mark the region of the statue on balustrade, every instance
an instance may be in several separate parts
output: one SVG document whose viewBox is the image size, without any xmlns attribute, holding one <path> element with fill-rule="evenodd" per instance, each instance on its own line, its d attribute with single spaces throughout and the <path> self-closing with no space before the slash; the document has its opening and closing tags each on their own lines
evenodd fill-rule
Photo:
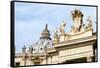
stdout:
<svg viewBox="0 0 100 68">
<path fill-rule="evenodd" d="M 93 27 L 92 22 L 92 18 L 89 16 L 87 20 L 88 24 L 87 23 L 86 29 L 92 29 Z"/>
<path fill-rule="evenodd" d="M 65 28 L 66 24 L 64 20 L 61 24 L 60 28 L 59 32 L 60 30 L 60 34 L 65 34 Z"/>
<path fill-rule="evenodd" d="M 81 31 L 81 29 L 83 22 L 83 14 L 80 10 L 76 9 L 75 10 L 71 12 L 72 16 L 72 17 L 74 24 L 72 28 L 75 34 L 76 33 Z"/>
<path fill-rule="evenodd" d="M 57 26 L 54 32 L 54 39 L 59 39 L 58 32 Z"/>
</svg>

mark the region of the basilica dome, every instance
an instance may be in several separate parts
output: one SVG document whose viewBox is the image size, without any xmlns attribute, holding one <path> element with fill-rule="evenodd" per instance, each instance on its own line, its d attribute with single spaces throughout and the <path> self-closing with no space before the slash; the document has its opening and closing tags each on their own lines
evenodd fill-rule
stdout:
<svg viewBox="0 0 100 68">
<path fill-rule="evenodd" d="M 50 37 L 50 31 L 48 29 L 47 23 L 45 27 L 45 28 L 41 34 L 41 36 L 39 40 L 34 44 L 33 45 L 33 53 L 46 53 L 48 48 L 53 48 L 52 41 Z"/>
</svg>

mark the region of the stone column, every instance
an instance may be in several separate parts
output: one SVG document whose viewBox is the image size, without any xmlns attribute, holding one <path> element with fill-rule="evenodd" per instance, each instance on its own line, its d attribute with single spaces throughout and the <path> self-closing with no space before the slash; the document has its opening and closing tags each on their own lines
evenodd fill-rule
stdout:
<svg viewBox="0 0 100 68">
<path fill-rule="evenodd" d="M 95 58 L 95 61 L 98 61 L 97 52 L 96 48 L 95 50 L 95 56 L 94 54 Z"/>
<path fill-rule="evenodd" d="M 51 62 L 50 62 L 52 65 L 52 56 L 49 58 L 51 58 Z"/>
</svg>

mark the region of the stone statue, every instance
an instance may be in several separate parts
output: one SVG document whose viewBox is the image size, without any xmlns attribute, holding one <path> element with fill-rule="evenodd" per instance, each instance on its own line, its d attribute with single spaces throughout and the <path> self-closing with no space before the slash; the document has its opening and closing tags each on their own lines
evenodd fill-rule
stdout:
<svg viewBox="0 0 100 68">
<path fill-rule="evenodd" d="M 73 26 L 71 26 L 71 31 L 69 32 L 73 33 L 76 33 L 75 27 Z"/>
<path fill-rule="evenodd" d="M 30 46 L 28 51 L 30 51 L 28 52 L 32 54 L 33 52 L 33 48 L 31 44 L 31 48 Z"/>
<path fill-rule="evenodd" d="M 73 30 L 75 33 L 78 32 L 80 32 L 82 26 L 83 20 L 83 15 L 81 11 L 76 9 L 75 10 L 71 12 L 73 21 L 74 21 Z"/>
<path fill-rule="evenodd" d="M 25 53 L 26 51 L 26 46 L 24 45 L 22 49 L 22 52 Z"/>
<path fill-rule="evenodd" d="M 63 21 L 60 27 L 60 33 L 63 34 L 65 33 L 65 28 L 66 24 L 65 21 Z"/>
<path fill-rule="evenodd" d="M 87 20 L 88 22 L 87 28 L 90 29 L 92 29 L 93 25 L 92 24 L 92 18 L 89 16 Z"/>
<path fill-rule="evenodd" d="M 56 35 L 58 32 L 58 31 L 57 26 L 54 32 Z"/>
<path fill-rule="evenodd" d="M 57 26 L 54 32 L 54 39 L 57 39 L 58 37 L 58 31 Z"/>
<path fill-rule="evenodd" d="M 32 44 L 29 48 L 29 50 L 28 50 L 30 54 L 29 59 L 30 60 L 32 60 L 32 56 L 33 50 Z"/>
<path fill-rule="evenodd" d="M 54 37 L 52 38 L 54 38 L 53 42 L 56 43 L 60 42 L 59 41 L 59 37 L 58 32 L 57 26 L 54 32 Z"/>
</svg>

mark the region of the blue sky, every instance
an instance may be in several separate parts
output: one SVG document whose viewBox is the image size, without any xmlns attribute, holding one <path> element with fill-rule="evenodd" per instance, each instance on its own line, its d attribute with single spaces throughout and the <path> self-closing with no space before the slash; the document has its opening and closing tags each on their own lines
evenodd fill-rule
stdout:
<svg viewBox="0 0 100 68">
<path fill-rule="evenodd" d="M 68 32 L 69 32 L 71 27 L 73 24 L 73 22 L 71 16 L 71 11 L 75 9 L 79 9 L 83 12 L 84 16 L 83 19 L 83 23 L 87 23 L 86 20 L 89 17 L 87 16 L 91 16 L 92 17 L 94 22 L 96 22 L 96 7 L 92 7 L 80 6 L 62 5 L 52 4 L 46 4 L 32 3 L 28 3 L 16 2 L 15 5 L 15 42 L 16 52 L 21 52 L 21 49 L 25 44 L 27 48 L 29 46 L 31 45 L 38 40 L 41 35 L 41 33 L 43 30 L 46 24 L 48 24 L 48 29 L 50 30 L 51 36 L 53 36 L 53 32 L 57 26 L 58 27 L 59 27 L 62 21 L 65 20 L 67 24 L 65 29 L 67 33 Z M 94 29 L 94 33 L 96 30 L 96 25 L 97 24 L 93 23 L 94 27 L 93 25 Z"/>
</svg>

